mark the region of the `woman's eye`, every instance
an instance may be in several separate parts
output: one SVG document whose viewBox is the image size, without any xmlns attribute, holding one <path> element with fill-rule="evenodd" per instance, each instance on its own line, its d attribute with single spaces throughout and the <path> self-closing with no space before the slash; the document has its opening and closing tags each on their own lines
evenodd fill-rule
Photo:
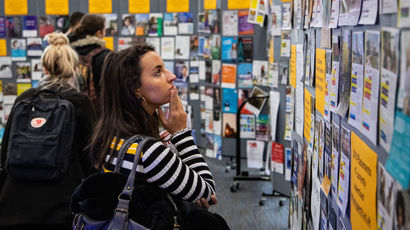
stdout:
<svg viewBox="0 0 410 230">
<path fill-rule="evenodd" d="M 159 69 L 157 69 L 154 74 L 156 76 L 160 76 L 161 74 L 161 70 Z"/>
</svg>

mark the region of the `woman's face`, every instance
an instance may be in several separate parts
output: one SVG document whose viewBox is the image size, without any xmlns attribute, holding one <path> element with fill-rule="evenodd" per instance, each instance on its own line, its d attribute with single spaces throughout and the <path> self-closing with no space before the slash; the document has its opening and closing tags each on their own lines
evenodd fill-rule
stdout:
<svg viewBox="0 0 410 230">
<path fill-rule="evenodd" d="M 139 89 L 137 89 L 137 93 L 144 97 L 146 99 L 147 105 L 146 110 L 153 113 L 158 107 L 169 102 L 169 94 L 171 89 L 175 89 L 173 82 L 177 77 L 171 72 L 164 67 L 163 61 L 159 55 L 155 51 L 150 51 L 142 56 L 140 62 L 142 68 L 141 77 L 141 85 Z"/>
</svg>

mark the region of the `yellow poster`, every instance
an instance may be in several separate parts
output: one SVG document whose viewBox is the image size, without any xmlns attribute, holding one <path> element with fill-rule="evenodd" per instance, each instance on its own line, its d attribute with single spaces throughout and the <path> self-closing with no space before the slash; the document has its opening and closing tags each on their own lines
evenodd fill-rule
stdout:
<svg viewBox="0 0 410 230">
<path fill-rule="evenodd" d="M 189 0 L 167 0 L 167 12 L 189 12 Z"/>
<path fill-rule="evenodd" d="M 18 83 L 17 86 L 17 96 L 18 96 L 27 90 L 31 88 L 31 83 Z"/>
<path fill-rule="evenodd" d="M 107 49 L 114 50 L 114 41 L 113 37 L 104 37 L 103 39 L 105 42 L 105 46 Z"/>
<path fill-rule="evenodd" d="M 289 64 L 290 72 L 290 85 L 294 88 L 296 88 L 296 45 L 291 45 L 291 51 Z"/>
<path fill-rule="evenodd" d="M 351 202 L 351 219 L 352 229 L 359 229 L 363 230 L 368 229 L 376 229 L 376 196 L 377 174 L 377 154 L 371 149 L 353 132 L 351 134 L 351 148 L 352 152 L 351 159 L 351 192 L 350 196 Z"/>
<path fill-rule="evenodd" d="M 89 0 L 89 13 L 92 14 L 97 14 L 112 13 L 112 1 L 110 0 Z"/>
<path fill-rule="evenodd" d="M 149 13 L 150 11 L 150 0 L 129 0 L 129 13 Z"/>
<path fill-rule="evenodd" d="M 273 37 L 270 41 L 269 57 L 269 63 L 274 63 L 274 41 Z"/>
<path fill-rule="evenodd" d="M 326 69 L 326 65 L 325 61 L 326 51 L 323 49 L 316 49 L 316 71 L 315 76 L 316 74 L 316 80 L 315 105 L 317 110 L 323 115 L 324 115 L 325 94 L 326 86 L 326 75 L 325 71 Z"/>
<path fill-rule="evenodd" d="M 311 122 L 311 107 L 312 109 L 311 102 L 311 97 L 312 97 L 308 89 L 306 88 L 305 87 L 304 96 L 304 136 L 309 142 L 310 138 Z"/>
<path fill-rule="evenodd" d="M 204 9 L 216 9 L 217 5 L 217 1 L 215 0 L 204 0 Z"/>
<path fill-rule="evenodd" d="M 7 56 L 7 50 L 6 39 L 0 39 L 0 56 Z"/>
<path fill-rule="evenodd" d="M 68 15 L 69 13 L 69 0 L 46 0 L 45 3 L 45 10 L 47 15 Z"/>
<path fill-rule="evenodd" d="M 27 0 L 4 0 L 4 3 L 5 15 L 27 15 L 28 13 L 28 11 Z"/>
<path fill-rule="evenodd" d="M 250 6 L 251 0 L 228 0 L 228 9 L 248 9 Z"/>
<path fill-rule="evenodd" d="M 3 90 L 3 84 L 2 86 L 3 81 L 1 79 L 0 81 L 0 91 L 2 94 Z"/>
</svg>

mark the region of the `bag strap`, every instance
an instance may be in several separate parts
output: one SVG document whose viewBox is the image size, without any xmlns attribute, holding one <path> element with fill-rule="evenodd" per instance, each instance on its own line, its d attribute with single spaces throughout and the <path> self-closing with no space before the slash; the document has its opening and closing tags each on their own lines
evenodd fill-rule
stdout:
<svg viewBox="0 0 410 230">
<path fill-rule="evenodd" d="M 113 173 L 119 173 L 125 154 L 132 144 L 133 143 L 139 138 L 144 138 L 144 136 L 140 135 L 135 135 L 125 140 L 122 145 L 117 156 L 117 159 Z"/>
<path fill-rule="evenodd" d="M 140 135 L 134 135 L 126 140 L 122 146 L 121 146 L 119 155 L 125 155 L 125 153 L 134 141 L 142 136 L 143 140 L 138 143 L 134 159 L 133 166 L 129 175 L 126 183 L 121 193 L 119 194 L 117 207 L 114 212 L 114 216 L 112 220 L 108 229 L 126 229 L 127 224 L 128 220 L 128 214 L 129 204 L 133 190 L 134 190 L 134 186 L 136 171 L 139 159 L 144 146 L 147 142 L 152 140 L 157 141 L 153 138 Z M 117 163 L 118 166 L 118 160 Z"/>
</svg>

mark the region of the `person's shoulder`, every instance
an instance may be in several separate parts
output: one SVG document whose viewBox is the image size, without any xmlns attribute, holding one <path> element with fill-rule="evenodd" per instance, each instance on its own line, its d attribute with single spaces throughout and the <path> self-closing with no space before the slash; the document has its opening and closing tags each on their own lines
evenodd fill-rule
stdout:
<svg viewBox="0 0 410 230">
<path fill-rule="evenodd" d="M 37 88 L 31 88 L 27 90 L 18 96 L 17 97 L 15 102 L 19 102 L 19 101 L 23 100 L 32 96 L 37 92 Z"/>
</svg>

